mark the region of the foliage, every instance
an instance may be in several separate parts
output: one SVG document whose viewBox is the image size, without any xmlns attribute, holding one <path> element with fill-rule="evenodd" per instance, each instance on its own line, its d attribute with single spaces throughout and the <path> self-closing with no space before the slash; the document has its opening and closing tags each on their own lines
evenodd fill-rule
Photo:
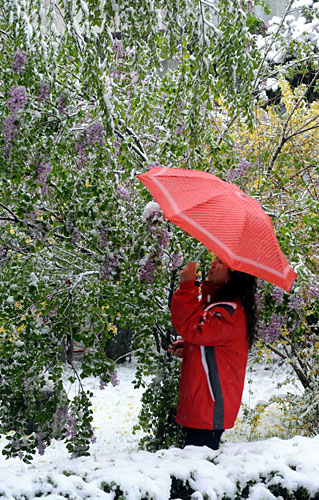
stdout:
<svg viewBox="0 0 319 500">
<path fill-rule="evenodd" d="M 81 379 L 92 374 L 101 377 L 101 386 L 114 380 L 114 364 L 105 354 L 105 342 L 121 327 L 128 327 L 134 334 L 133 347 L 138 357 L 137 383 L 141 385 L 143 373 L 152 370 L 157 360 L 155 352 L 166 348 L 172 337 L 168 307 L 182 253 L 185 259 L 193 255 L 199 244 L 166 222 L 158 211 L 143 213 L 150 196 L 135 177 L 153 165 L 189 167 L 209 170 L 212 151 L 216 158 L 224 152 L 224 146 L 219 143 L 207 117 L 218 107 L 215 100 L 222 95 L 231 120 L 241 113 L 249 122 L 252 118 L 252 77 L 259 61 L 254 17 L 249 5 L 238 1 L 221 0 L 213 3 L 195 0 L 101 2 L 61 0 L 43 1 L 4 0 L 0 11 L 1 69 L 0 199 L 1 332 L 0 395 L 2 413 L 0 431 L 9 432 L 5 454 L 30 461 L 37 448 L 41 454 L 53 435 L 56 419 L 65 424 L 66 432 L 61 435 L 72 453 L 88 453 L 92 438 L 90 394 L 83 391 Z M 64 401 L 62 376 L 65 359 L 72 365 L 74 373 L 69 379 L 78 385 L 78 393 L 73 401 Z M 86 349 L 80 372 L 72 361 L 72 342 L 82 342 Z M 34 431 L 29 433 L 32 420 Z"/>
<path fill-rule="evenodd" d="M 303 396 L 297 397 L 289 396 L 284 414 L 290 415 L 293 407 L 297 424 L 287 429 L 287 435 L 293 432 L 299 433 L 301 427 L 306 435 L 312 435 L 317 432 L 318 376 L 318 323 L 319 291 L 317 283 L 318 269 L 318 243 L 317 239 L 318 215 L 318 202 L 317 193 L 319 177 L 318 162 L 318 101 L 308 102 L 307 96 L 308 86 L 302 84 L 293 90 L 287 81 L 280 76 L 278 83 L 281 94 L 280 104 L 276 106 L 271 104 L 256 107 L 254 128 L 250 129 L 244 125 L 235 125 L 229 133 L 235 145 L 234 160 L 234 167 L 228 171 L 228 177 L 235 180 L 240 186 L 248 188 L 251 194 L 260 201 L 265 210 L 271 217 L 283 250 L 293 264 L 299 275 L 291 295 L 267 283 L 260 281 L 257 296 L 257 303 L 260 311 L 259 324 L 259 335 L 264 343 L 261 356 L 269 349 L 282 359 L 290 363 L 305 390 Z M 309 398 L 313 398 L 314 406 L 309 407 L 305 421 L 303 414 L 309 402 Z M 241 168 L 235 158 L 239 156 L 243 158 Z M 257 417 L 262 409 L 255 409 Z"/>
<path fill-rule="evenodd" d="M 30 461 L 36 448 L 41 454 L 57 431 L 57 420 L 65 430 L 60 434 L 72 454 L 87 454 L 93 437 L 90 395 L 83 390 L 81 379 L 92 374 L 101 377 L 101 387 L 116 380 L 115 363 L 106 356 L 105 344 L 121 326 L 133 333 L 132 347 L 139 359 L 135 384 L 143 384 L 143 374 L 159 372 L 145 394 L 140 426 L 151 431 L 144 444 L 153 448 L 181 442 L 172 417 L 158 402 L 170 401 L 169 409 L 176 401 L 178 366 L 164 353 L 175 334 L 170 327 L 169 303 L 177 281 L 178 266 L 197 252 L 199 244 L 165 220 L 135 176 L 153 166 L 200 168 L 234 182 L 258 199 L 272 218 L 283 250 L 300 275 L 292 296 L 260 283 L 261 331 L 268 347 L 290 362 L 307 390 L 317 395 L 318 307 L 316 227 L 318 223 L 317 101 L 308 104 L 309 87 L 314 88 L 316 73 L 307 87 L 298 86 L 293 92 L 284 78 L 277 79 L 282 94 L 277 108 L 255 100 L 264 90 L 272 71 L 290 77 L 291 67 L 304 75 L 309 68 L 316 72 L 316 56 L 312 51 L 314 40 L 286 40 L 288 10 L 277 29 L 267 28 L 253 15 L 252 2 L 192 0 L 175 1 L 121 0 L 116 3 L 75 0 L 30 1 L 4 0 L 0 18 L 1 115 L 0 148 L 0 254 L 2 311 L 0 316 L 1 376 L 0 399 L 3 410 L 0 430 L 9 434 L 4 454 Z M 79 394 L 70 402 L 63 393 L 63 364 L 67 359 L 72 367 Z M 72 342 L 84 343 L 86 351 L 80 372 L 72 361 Z M 287 49 L 280 69 L 270 51 Z M 203 270 L 209 258 L 208 252 L 200 259 Z M 162 426 L 169 426 L 171 437 Z"/>
<path fill-rule="evenodd" d="M 318 34 L 319 2 L 315 0 L 310 0 L 306 2 L 297 2 L 293 0 L 287 0 L 284 12 L 281 17 L 274 16 L 268 23 L 264 23 L 263 32 L 259 37 L 257 44 L 263 54 L 262 60 L 255 77 L 255 87 L 256 95 L 267 102 L 280 103 L 280 92 L 278 86 L 278 79 L 283 76 L 295 87 L 303 83 L 307 85 L 307 99 L 311 102 L 318 98 Z"/>
<path fill-rule="evenodd" d="M 165 356 L 159 355 L 156 359 L 157 365 L 156 374 L 142 396 L 142 409 L 139 416 L 139 423 L 134 430 L 138 430 L 142 429 L 147 433 L 140 443 L 140 447 L 148 449 L 150 451 L 154 451 L 172 446 L 182 447 L 185 441 L 185 434 L 183 428 L 175 422 L 179 381 L 180 373 L 180 361 L 172 358 L 168 362 Z"/>
<path fill-rule="evenodd" d="M 303 348 L 315 341 L 317 333 L 318 301 L 318 288 L 316 279 L 318 264 L 316 228 L 318 224 L 316 188 L 318 184 L 318 152 L 316 147 L 318 132 L 318 101 L 308 104 L 306 100 L 306 87 L 302 85 L 292 91 L 287 81 L 279 79 L 282 96 L 280 109 L 273 106 L 256 110 L 256 123 L 252 134 L 245 126 L 233 131 L 237 149 L 246 159 L 246 169 L 240 172 L 233 172 L 239 184 L 248 184 L 251 192 L 262 204 L 271 217 L 283 249 L 295 266 L 299 274 L 298 286 L 293 289 L 294 293 L 290 295 L 266 283 L 260 283 L 259 298 L 259 305 L 262 310 L 261 318 L 268 331 L 262 335 L 266 340 L 274 341 L 281 330 L 281 348 L 294 339 L 304 343 Z M 274 317 L 278 320 L 273 329 L 269 328 L 269 320 Z"/>
</svg>

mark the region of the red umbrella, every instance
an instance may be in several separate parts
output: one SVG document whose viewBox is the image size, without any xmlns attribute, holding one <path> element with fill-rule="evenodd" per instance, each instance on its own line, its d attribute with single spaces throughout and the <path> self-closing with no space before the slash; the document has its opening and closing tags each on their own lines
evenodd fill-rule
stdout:
<svg viewBox="0 0 319 500">
<path fill-rule="evenodd" d="M 288 291 L 297 275 L 287 261 L 280 248 L 274 232 L 271 219 L 264 211 L 258 201 L 243 193 L 236 185 L 225 182 L 213 175 L 206 172 L 171 168 L 160 168 L 156 167 L 141 175 L 137 176 L 148 189 L 160 206 L 167 219 L 183 229 L 202 243 L 230 268 L 254 275 L 270 282 Z"/>
</svg>

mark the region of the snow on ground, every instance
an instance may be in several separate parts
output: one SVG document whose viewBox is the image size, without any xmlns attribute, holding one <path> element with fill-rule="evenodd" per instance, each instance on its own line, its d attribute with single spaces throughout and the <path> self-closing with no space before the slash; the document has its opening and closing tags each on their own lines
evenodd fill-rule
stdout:
<svg viewBox="0 0 319 500">
<path fill-rule="evenodd" d="M 192 498 L 199 500 L 208 495 L 211 500 L 220 499 L 225 495 L 231 499 L 236 493 L 237 482 L 244 487 L 250 479 L 258 484 L 251 484 L 247 497 L 251 500 L 267 500 L 281 497 L 274 496 L 271 488 L 278 483 L 292 491 L 302 487 L 307 489 L 312 499 L 319 490 L 319 437 L 309 438 L 298 436 L 288 440 L 282 440 L 276 437 L 244 443 L 243 437 L 236 429 L 226 432 L 220 450 L 213 451 L 205 447 L 188 447 L 184 449 L 173 448 L 152 453 L 137 450 L 141 434 L 132 435 L 132 429 L 137 420 L 142 389 L 135 389 L 131 383 L 135 366 L 134 362 L 118 367 L 119 386 L 114 387 L 110 385 L 103 391 L 99 390 L 98 380 L 89 377 L 85 385 L 92 390 L 97 442 L 92 445 L 90 457 L 71 459 L 62 443 L 54 441 L 43 456 L 36 455 L 32 464 L 26 465 L 18 459 L 0 459 L 0 499 L 29 500 L 43 496 L 48 500 L 112 499 L 121 497 L 130 500 L 136 500 L 148 496 L 156 500 L 169 500 L 173 476 L 183 481 L 187 480 L 194 493 Z M 253 406 L 258 402 L 267 400 L 273 394 L 278 394 L 277 384 L 286 378 L 287 370 L 282 366 L 252 365 L 248 371 L 243 400 Z M 293 384 L 279 388 L 280 392 L 301 390 Z M 5 436 L 1 436 L 0 447 L 4 446 Z M 262 476 L 265 482 L 256 481 Z"/>
</svg>

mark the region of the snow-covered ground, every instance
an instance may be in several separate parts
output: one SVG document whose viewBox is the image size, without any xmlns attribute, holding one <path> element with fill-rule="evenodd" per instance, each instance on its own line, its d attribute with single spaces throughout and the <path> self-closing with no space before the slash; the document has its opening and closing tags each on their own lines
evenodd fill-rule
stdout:
<svg viewBox="0 0 319 500">
<path fill-rule="evenodd" d="M 18 459 L 0 459 L 0 499 L 29 500 L 41 497 L 51 500 L 105 499 L 110 500 L 124 498 L 130 500 L 143 499 L 165 500 L 178 497 L 171 493 L 172 477 L 176 477 L 173 489 L 187 480 L 186 488 L 178 498 L 190 498 L 186 491 L 188 486 L 193 493 L 191 498 L 198 500 L 205 498 L 216 499 L 233 498 L 240 484 L 242 489 L 252 480 L 245 493 L 245 498 L 252 500 L 265 500 L 284 497 L 279 494 L 285 487 L 290 491 L 301 491 L 300 487 L 306 488 L 310 496 L 301 498 L 316 498 L 319 491 L 319 437 L 307 438 L 299 436 L 285 441 L 276 437 L 248 442 L 240 415 L 235 429 L 226 432 L 219 451 L 190 446 L 184 449 L 173 448 L 153 453 L 138 450 L 138 444 L 141 434 L 132 435 L 132 429 L 137 420 L 142 390 L 135 390 L 131 382 L 134 377 L 135 362 L 118 367 L 119 386 L 114 387 L 110 385 L 102 392 L 97 379 L 89 378 L 85 385 L 92 390 L 97 441 L 92 446 L 90 457 L 71 459 L 62 443 L 54 441 L 43 456 L 36 456 L 32 464 L 26 465 Z M 252 365 L 247 375 L 243 401 L 253 407 L 258 402 L 268 400 L 271 395 L 289 390 L 294 392 L 300 389 L 292 383 L 277 389 L 277 384 L 285 379 L 287 372 L 283 366 Z M 6 436 L 1 436 L 0 447 L 4 446 Z M 276 490 L 276 484 L 280 484 L 281 490 Z"/>
</svg>

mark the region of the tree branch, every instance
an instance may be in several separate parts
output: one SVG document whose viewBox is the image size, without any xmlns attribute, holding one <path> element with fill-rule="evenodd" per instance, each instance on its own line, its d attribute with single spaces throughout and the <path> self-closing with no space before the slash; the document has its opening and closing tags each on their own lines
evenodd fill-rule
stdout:
<svg viewBox="0 0 319 500">
<path fill-rule="evenodd" d="M 289 114 L 283 126 L 282 133 L 281 141 L 276 150 L 273 156 L 269 166 L 267 170 L 267 176 L 271 173 L 275 162 L 285 143 L 289 140 L 290 136 L 286 137 L 285 136 L 286 131 L 289 123 L 293 115 L 300 105 L 302 101 L 303 101 L 308 90 L 317 79 L 319 74 L 319 71 L 316 71 L 315 75 L 308 86 L 295 104 L 293 108 Z M 301 130 L 300 134 L 301 133 L 307 130 Z M 292 134 L 293 136 L 298 134 Z"/>
<path fill-rule="evenodd" d="M 221 13 L 220 12 L 218 8 L 216 8 L 216 6 L 206 0 L 200 0 L 201 1 L 199 2 L 207 7 L 212 9 L 217 14 Z"/>
<path fill-rule="evenodd" d="M 132 143 L 128 143 L 128 146 L 132 149 L 141 157 L 144 162 L 147 162 L 147 158 L 145 154 L 134 144 Z M 119 131 L 118 127 L 115 127 L 114 132 L 123 140 L 125 140 L 125 136 Z"/>
<path fill-rule="evenodd" d="M 2 203 L 0 201 L 0 207 L 1 207 L 5 210 L 11 215 L 13 219 L 9 219 L 17 223 L 22 222 L 14 213 L 12 210 Z"/>
</svg>

